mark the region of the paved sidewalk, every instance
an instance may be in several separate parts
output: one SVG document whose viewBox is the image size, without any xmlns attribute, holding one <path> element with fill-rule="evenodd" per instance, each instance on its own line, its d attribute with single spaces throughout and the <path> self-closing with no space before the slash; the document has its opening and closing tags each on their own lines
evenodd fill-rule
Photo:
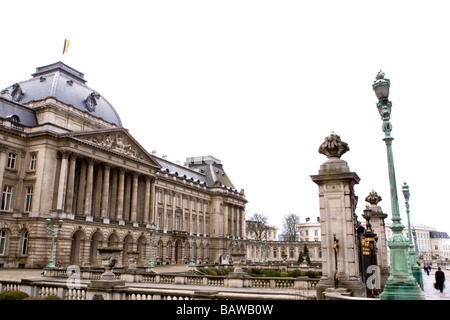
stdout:
<svg viewBox="0 0 450 320">
<path fill-rule="evenodd" d="M 446 270 L 442 269 L 444 271 L 446 279 L 444 289 L 442 293 L 434 288 L 435 277 L 435 273 L 437 270 L 437 268 L 433 268 L 431 271 L 429 276 L 427 276 L 426 271 L 422 273 L 424 288 L 425 295 L 427 300 L 450 300 L 450 270 Z"/>
</svg>

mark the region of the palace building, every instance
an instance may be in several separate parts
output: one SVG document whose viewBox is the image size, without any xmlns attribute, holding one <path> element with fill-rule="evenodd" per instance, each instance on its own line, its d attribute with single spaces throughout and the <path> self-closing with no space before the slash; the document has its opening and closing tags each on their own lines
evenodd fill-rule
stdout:
<svg viewBox="0 0 450 320">
<path fill-rule="evenodd" d="M 0 225 L 0 267 L 42 268 L 49 263 L 52 244 L 52 233 L 47 231 L 47 226 L 57 225 L 62 220 L 61 230 L 55 237 L 54 262 L 61 265 L 98 266 L 97 247 L 115 246 L 123 249 L 123 266 L 127 264 L 127 251 L 139 251 L 138 265 L 144 266 L 150 257 L 150 234 L 152 234 L 152 262 L 159 264 L 189 263 L 192 249 L 195 263 L 218 263 L 222 255 L 227 254 L 232 246 L 233 237 L 239 240 L 238 250 L 245 251 L 245 206 L 247 202 L 243 190 L 237 191 L 218 158 L 207 156 L 187 158 L 184 165 L 176 164 L 145 150 L 123 125 L 119 115 L 112 105 L 100 94 L 86 85 L 84 74 L 61 62 L 37 68 L 31 79 L 13 84 L 0 93 L 0 184 L 1 192 Z"/>
</svg>

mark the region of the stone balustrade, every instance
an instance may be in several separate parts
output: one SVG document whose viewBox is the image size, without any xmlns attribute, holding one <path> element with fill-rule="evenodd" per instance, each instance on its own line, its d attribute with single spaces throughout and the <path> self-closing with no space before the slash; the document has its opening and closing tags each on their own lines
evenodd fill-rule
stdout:
<svg viewBox="0 0 450 320">
<path fill-rule="evenodd" d="M 113 288 L 114 296 L 109 296 L 109 299 L 128 300 L 182 300 L 205 299 L 205 295 L 209 299 L 254 299 L 260 295 L 270 299 L 315 299 L 315 288 L 320 280 L 306 277 L 288 278 L 249 277 L 219 276 L 198 275 L 182 273 L 162 274 L 123 270 L 119 272 L 115 271 L 116 281 L 123 284 Z M 74 285 L 70 275 L 62 269 L 55 269 L 47 272 L 47 277 L 43 278 L 24 279 L 20 281 L 0 281 L 0 292 L 15 290 L 26 292 L 32 297 L 43 298 L 50 295 L 56 295 L 66 300 L 80 300 L 105 299 L 101 289 L 92 287 L 92 283 L 100 281 L 101 270 L 85 270 L 80 273 L 80 281 Z M 212 286 L 217 291 L 209 291 Z M 255 287 L 259 290 L 251 290 Z"/>
</svg>

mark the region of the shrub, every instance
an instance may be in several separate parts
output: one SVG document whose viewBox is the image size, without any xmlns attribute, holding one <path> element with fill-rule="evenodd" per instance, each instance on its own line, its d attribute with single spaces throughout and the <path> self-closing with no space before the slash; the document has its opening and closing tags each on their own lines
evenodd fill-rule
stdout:
<svg viewBox="0 0 450 320">
<path fill-rule="evenodd" d="M 21 300 L 26 298 L 30 296 L 26 293 L 21 291 L 16 291 L 10 290 L 12 291 L 7 291 L 0 294 L 0 300 Z"/>
<path fill-rule="evenodd" d="M 311 278 L 316 278 L 316 276 L 317 276 L 315 271 L 308 271 L 307 270 L 306 275 Z"/>
<path fill-rule="evenodd" d="M 210 270 L 209 273 L 211 276 L 217 276 L 217 275 L 216 271 L 212 270 Z"/>
<path fill-rule="evenodd" d="M 45 297 L 41 300 L 63 300 L 62 298 L 56 295 L 49 295 Z"/>
<path fill-rule="evenodd" d="M 296 269 L 290 272 L 290 276 L 295 277 L 301 276 L 301 271 L 298 269 Z"/>
<path fill-rule="evenodd" d="M 271 269 L 269 269 L 264 271 L 264 276 L 267 277 L 279 277 L 280 275 L 280 271 Z"/>
<path fill-rule="evenodd" d="M 280 275 L 280 277 L 287 277 L 290 275 L 286 272 L 281 272 Z"/>
<path fill-rule="evenodd" d="M 225 275 L 224 274 L 223 270 L 221 269 L 214 269 L 214 270 L 216 273 L 216 275 L 221 276 Z"/>
</svg>

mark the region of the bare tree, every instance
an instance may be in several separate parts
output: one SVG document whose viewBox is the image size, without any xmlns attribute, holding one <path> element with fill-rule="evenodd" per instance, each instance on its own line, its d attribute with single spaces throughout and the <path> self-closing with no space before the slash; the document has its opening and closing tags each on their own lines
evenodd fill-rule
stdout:
<svg viewBox="0 0 450 320">
<path fill-rule="evenodd" d="M 256 213 L 249 217 L 249 222 L 247 225 L 247 230 L 255 234 L 255 240 L 262 241 L 260 240 L 267 239 L 267 222 L 268 218 L 264 215 L 262 214 Z"/>
<path fill-rule="evenodd" d="M 297 227 L 300 222 L 300 217 L 297 215 L 293 213 L 289 213 L 284 215 L 283 220 L 283 226 L 282 237 L 283 241 L 297 241 L 298 239 L 297 233 L 298 233 Z"/>
</svg>

